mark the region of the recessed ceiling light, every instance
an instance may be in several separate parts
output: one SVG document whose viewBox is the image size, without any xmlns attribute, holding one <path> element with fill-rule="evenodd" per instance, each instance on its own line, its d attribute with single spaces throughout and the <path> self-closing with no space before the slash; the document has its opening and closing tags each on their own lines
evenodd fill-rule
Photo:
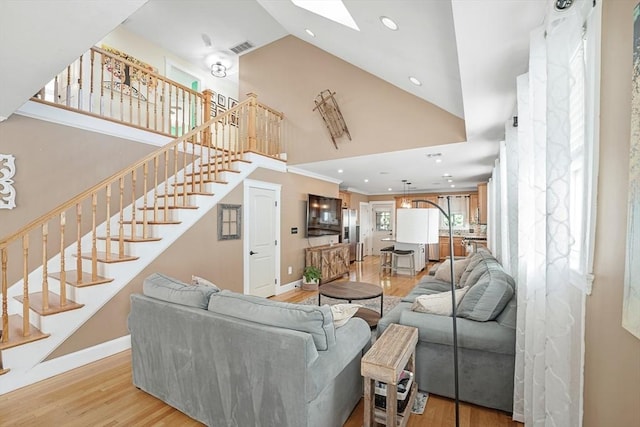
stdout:
<svg viewBox="0 0 640 427">
<path fill-rule="evenodd" d="M 449 183 L 452 183 L 454 181 L 451 179 L 447 179 L 448 184 Z"/>
<path fill-rule="evenodd" d="M 309 36 L 314 37 L 315 37 L 315 36 L 314 32 L 309 29 L 305 29 L 305 31 Z"/>
<path fill-rule="evenodd" d="M 392 191 L 392 188 L 390 187 L 389 186 L 388 191 Z"/>
<path fill-rule="evenodd" d="M 339 173 L 343 173 L 343 169 L 339 169 L 338 172 Z"/>
<path fill-rule="evenodd" d="M 364 179 L 364 182 L 367 183 L 370 181 L 368 179 Z"/>
<path fill-rule="evenodd" d="M 421 86 L 422 84 L 416 77 L 410 76 L 409 78 L 410 82 L 417 86 Z"/>
<path fill-rule="evenodd" d="M 455 184 L 451 184 L 450 186 L 451 188 L 455 188 Z"/>
<path fill-rule="evenodd" d="M 393 31 L 398 30 L 398 25 L 390 18 L 385 16 L 381 16 L 380 19 L 380 20 L 384 26 Z"/>
<path fill-rule="evenodd" d="M 442 161 L 442 159 L 438 158 L 434 161 L 437 163 L 441 163 Z"/>
<path fill-rule="evenodd" d="M 442 178 L 447 178 L 451 177 L 451 174 L 447 173 L 446 173 L 442 175 L 444 177 Z"/>
</svg>

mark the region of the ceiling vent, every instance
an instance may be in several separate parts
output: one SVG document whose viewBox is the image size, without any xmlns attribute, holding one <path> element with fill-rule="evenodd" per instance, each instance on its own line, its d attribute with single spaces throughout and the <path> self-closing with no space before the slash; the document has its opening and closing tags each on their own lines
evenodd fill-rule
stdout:
<svg viewBox="0 0 640 427">
<path fill-rule="evenodd" d="M 247 41 L 244 42 L 239 44 L 235 46 L 230 48 L 230 50 L 236 54 L 239 54 L 254 47 L 254 46 L 251 42 Z"/>
</svg>

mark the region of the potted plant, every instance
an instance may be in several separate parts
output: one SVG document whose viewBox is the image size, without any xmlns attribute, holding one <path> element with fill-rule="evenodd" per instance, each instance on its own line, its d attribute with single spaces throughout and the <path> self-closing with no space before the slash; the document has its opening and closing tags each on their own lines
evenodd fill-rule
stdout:
<svg viewBox="0 0 640 427">
<path fill-rule="evenodd" d="M 311 291 L 318 290 L 319 283 L 321 278 L 321 271 L 318 267 L 314 266 L 306 266 L 303 272 L 302 287 L 301 285 L 302 290 Z"/>
</svg>

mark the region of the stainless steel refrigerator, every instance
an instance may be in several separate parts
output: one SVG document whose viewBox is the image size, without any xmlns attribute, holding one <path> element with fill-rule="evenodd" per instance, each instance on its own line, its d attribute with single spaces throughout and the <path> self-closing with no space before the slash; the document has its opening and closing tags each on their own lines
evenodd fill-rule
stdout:
<svg viewBox="0 0 640 427">
<path fill-rule="evenodd" d="M 343 208 L 342 223 L 342 232 L 340 242 L 349 244 L 350 262 L 354 262 L 356 258 L 357 230 L 356 232 L 357 212 L 355 209 L 349 209 Z"/>
</svg>

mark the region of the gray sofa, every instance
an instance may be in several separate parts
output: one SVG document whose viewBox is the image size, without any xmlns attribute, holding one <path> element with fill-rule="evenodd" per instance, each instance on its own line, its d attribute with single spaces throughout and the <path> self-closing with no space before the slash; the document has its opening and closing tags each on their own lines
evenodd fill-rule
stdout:
<svg viewBox="0 0 640 427">
<path fill-rule="evenodd" d="M 144 280 L 143 295 L 131 295 L 131 310 L 128 321 L 131 334 L 133 382 L 137 387 L 209 426 L 314 426 L 331 427 L 343 425 L 362 395 L 361 356 L 371 341 L 371 331 L 362 319 L 353 318 L 340 328 L 334 328 L 330 308 L 276 302 L 201 285 L 190 286 L 160 274 L 155 274 Z"/>
<path fill-rule="evenodd" d="M 459 400 L 512 413 L 515 355 L 516 300 L 515 283 L 487 249 L 480 249 L 478 253 L 474 254 L 462 275 L 461 283 L 470 288 L 458 304 L 457 321 L 459 369 Z M 383 317 L 378 324 L 378 335 L 390 324 L 395 323 L 417 327 L 420 333 L 416 351 L 416 378 L 419 389 L 430 393 L 453 398 L 454 392 L 452 317 L 412 311 L 412 304 L 418 296 L 450 291 L 450 283 L 438 280 L 431 276 L 425 276 L 401 303 Z"/>
</svg>

